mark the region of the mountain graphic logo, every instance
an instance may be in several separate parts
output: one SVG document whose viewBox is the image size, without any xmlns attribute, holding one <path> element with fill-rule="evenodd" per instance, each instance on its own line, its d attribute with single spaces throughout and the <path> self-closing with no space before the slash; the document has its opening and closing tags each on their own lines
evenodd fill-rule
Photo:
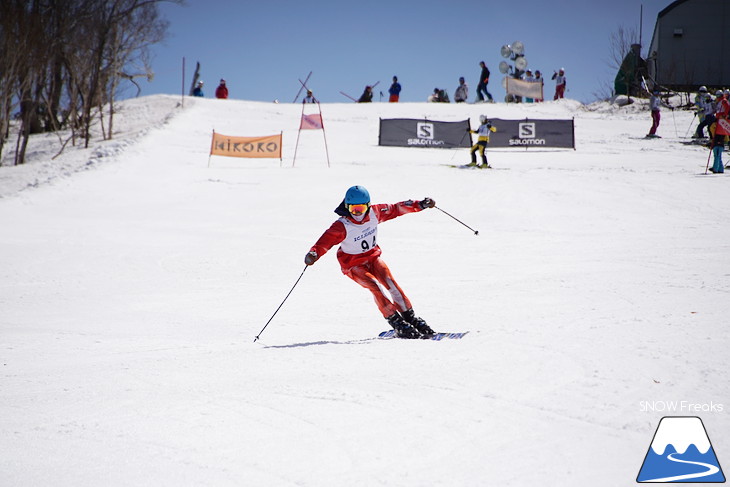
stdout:
<svg viewBox="0 0 730 487">
<path fill-rule="evenodd" d="M 637 478 L 637 483 L 683 483 L 687 482 L 698 483 L 724 483 L 726 480 L 715 453 L 703 423 L 699 417 L 663 417 L 660 421 Z"/>
</svg>

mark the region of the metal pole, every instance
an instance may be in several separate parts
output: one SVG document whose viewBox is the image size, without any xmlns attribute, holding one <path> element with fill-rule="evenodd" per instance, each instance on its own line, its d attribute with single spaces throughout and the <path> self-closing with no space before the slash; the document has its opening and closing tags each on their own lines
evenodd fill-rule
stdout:
<svg viewBox="0 0 730 487">
<path fill-rule="evenodd" d="M 260 337 L 260 336 L 281 308 L 301 279 L 304 273 L 309 266 L 306 264 L 303 270 L 299 277 L 294 284 L 291 289 L 282 302 L 271 317 L 267 322 L 259 333 L 254 340 L 255 343 Z"/>
<path fill-rule="evenodd" d="M 475 230 L 466 224 L 447 212 L 437 206 L 433 206 L 437 209 L 447 215 L 461 224 L 467 228 L 474 232 L 475 235 L 478 235 L 479 231 Z"/>
<path fill-rule="evenodd" d="M 319 108 L 320 120 L 322 124 L 323 137 L 324 139 L 326 153 L 327 159 L 328 168 L 331 167 L 330 164 L 330 160 L 329 156 L 328 147 L 324 125 L 324 123 L 322 115 L 321 106 L 319 102 L 317 102 L 318 108 Z"/>
</svg>

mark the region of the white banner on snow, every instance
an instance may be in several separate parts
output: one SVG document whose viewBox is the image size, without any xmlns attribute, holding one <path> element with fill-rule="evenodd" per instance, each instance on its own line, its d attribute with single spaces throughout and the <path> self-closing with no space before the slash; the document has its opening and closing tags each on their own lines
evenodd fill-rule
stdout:
<svg viewBox="0 0 730 487">
<path fill-rule="evenodd" d="M 507 94 L 536 99 L 543 99 L 543 82 L 533 82 L 516 79 L 508 77 L 506 80 L 507 84 L 506 90 Z"/>
</svg>

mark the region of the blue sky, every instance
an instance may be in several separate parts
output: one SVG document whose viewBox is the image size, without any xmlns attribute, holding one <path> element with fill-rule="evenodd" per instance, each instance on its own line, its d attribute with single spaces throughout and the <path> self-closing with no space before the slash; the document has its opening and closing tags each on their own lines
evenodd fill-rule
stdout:
<svg viewBox="0 0 730 487">
<path fill-rule="evenodd" d="M 554 70 L 565 67 L 568 84 L 567 97 L 590 103 L 608 82 L 612 86 L 615 71 L 610 68 L 610 36 L 621 27 L 639 29 L 640 8 L 643 4 L 643 55 L 650 42 L 657 14 L 672 1 L 615 0 L 611 2 L 564 0 L 524 0 L 520 2 L 471 1 L 445 2 L 398 0 L 292 2 L 285 0 L 242 1 L 230 0 L 188 0 L 187 6 L 161 4 L 161 13 L 170 23 L 168 40 L 153 49 L 154 81 L 141 81 L 143 95 L 162 93 L 179 94 L 182 88 L 182 57 L 186 57 L 186 92 L 190 84 L 196 62 L 200 62 L 206 97 L 211 97 L 220 78 L 226 78 L 231 98 L 246 100 L 292 102 L 309 71 L 313 72 L 308 85 L 322 102 L 350 102 L 340 91 L 358 99 L 365 86 L 379 81 L 373 101 L 386 100 L 392 76 L 397 75 L 402 85 L 401 102 L 422 102 L 437 87 L 446 89 L 451 97 L 462 75 L 470 86 L 470 101 L 474 97 L 479 71 L 478 61 L 484 60 L 492 73 L 489 90 L 499 102 L 505 98 L 498 69 L 501 45 L 523 41 L 529 69 L 540 69 L 546 78 L 545 98 L 552 98 L 554 83 L 549 79 Z"/>
</svg>

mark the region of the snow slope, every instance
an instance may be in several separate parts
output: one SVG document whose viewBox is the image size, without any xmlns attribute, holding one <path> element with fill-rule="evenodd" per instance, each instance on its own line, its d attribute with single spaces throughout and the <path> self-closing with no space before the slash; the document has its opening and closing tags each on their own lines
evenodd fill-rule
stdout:
<svg viewBox="0 0 730 487">
<path fill-rule="evenodd" d="M 118 137 L 88 150 L 70 149 L 51 163 L 55 138 L 33 141 L 36 154 L 25 168 L 0 168 L 0 484 L 10 486 L 248 485 L 263 486 L 408 486 L 501 485 L 617 486 L 633 484 L 663 412 L 642 410 L 641 401 L 687 401 L 692 404 L 725 403 L 723 412 L 673 411 L 702 417 L 721 464 L 730 464 L 728 354 L 730 228 L 723 213 L 729 185 L 725 176 L 705 175 L 706 149 L 680 144 L 691 114 L 665 112 L 657 140 L 643 140 L 651 119 L 641 107 L 582 106 L 569 100 L 528 105 L 332 104 L 322 105 L 332 166 L 326 165 L 322 132 L 303 131 L 295 168 L 290 167 L 302 106 L 189 98 L 181 108 L 176 97 L 156 96 L 121 103 Z M 431 196 L 444 209 L 479 231 L 478 237 L 436 209 L 405 216 L 379 227 L 384 258 L 421 315 L 438 331 L 470 331 L 464 339 L 439 342 L 374 339 L 387 326 L 367 292 L 340 274 L 333 251 L 311 267 L 256 344 L 252 342 L 304 269 L 303 254 L 336 217 L 332 211 L 352 184 L 366 185 L 376 203 Z M 493 171 L 458 170 L 447 166 L 468 161 L 468 150 L 377 147 L 378 117 L 477 121 L 481 112 L 496 118 L 575 118 L 577 150 L 489 149 Z M 211 130 L 230 135 L 265 135 L 284 132 L 284 161 L 213 158 L 208 168 Z"/>
</svg>

